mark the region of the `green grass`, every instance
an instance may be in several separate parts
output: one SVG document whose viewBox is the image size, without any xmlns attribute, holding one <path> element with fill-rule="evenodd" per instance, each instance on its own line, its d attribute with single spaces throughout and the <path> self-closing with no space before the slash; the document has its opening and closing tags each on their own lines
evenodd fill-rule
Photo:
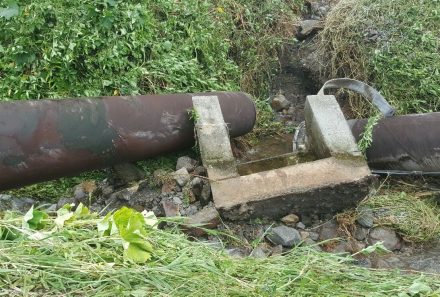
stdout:
<svg viewBox="0 0 440 297">
<path fill-rule="evenodd" d="M 398 193 L 390 191 L 385 194 L 374 196 L 366 200 L 362 204 L 369 206 L 374 210 L 379 210 L 381 214 L 376 220 L 374 224 L 384 226 L 390 226 L 403 236 L 404 240 L 417 243 L 426 243 L 440 241 L 440 207 L 425 197 L 425 199 L 417 197 L 415 193 L 406 193 L 404 192 Z"/>
<path fill-rule="evenodd" d="M 22 218 L 8 214 L 0 220 L 0 228 L 22 233 L 21 237 L 13 241 L 0 239 L 0 296 L 222 296 L 403 296 L 438 296 L 440 292 L 440 281 L 438 277 L 413 273 L 407 274 L 396 271 L 381 271 L 364 269 L 353 265 L 351 258 L 327 253 L 321 253 L 309 248 L 296 248 L 284 256 L 276 256 L 263 259 L 248 258 L 240 259 L 231 258 L 222 252 L 211 249 L 202 243 L 189 241 L 186 236 L 176 230 L 163 231 L 149 228 L 147 240 L 153 245 L 152 259 L 145 264 L 136 264 L 125 259 L 120 237 L 116 235 L 106 236 L 99 236 L 96 226 L 99 219 L 91 217 L 76 220 L 65 224 L 64 228 L 55 228 L 52 219 L 46 221 L 45 228 L 38 231 L 20 228 Z"/>
<path fill-rule="evenodd" d="M 334 77 L 350 77 L 359 79 L 369 82 L 377 88 L 391 104 L 395 106 L 401 114 L 440 111 L 440 2 L 436 0 L 380 0 L 376 1 L 362 0 L 341 0 L 328 16 L 324 30 L 320 36 L 321 57 L 327 62 L 327 75 Z M 368 116 L 371 112 L 371 107 L 354 98 L 353 105 L 356 116 Z M 379 38 L 370 38 L 377 32 Z"/>
</svg>

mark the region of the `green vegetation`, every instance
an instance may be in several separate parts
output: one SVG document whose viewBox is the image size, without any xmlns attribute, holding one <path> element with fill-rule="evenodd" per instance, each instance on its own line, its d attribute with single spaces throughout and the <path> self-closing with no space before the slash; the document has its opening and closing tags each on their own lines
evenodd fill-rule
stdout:
<svg viewBox="0 0 440 297">
<path fill-rule="evenodd" d="M 388 191 L 386 194 L 374 196 L 362 203 L 381 213 L 374 224 L 385 226 L 390 226 L 402 235 L 405 240 L 412 242 L 419 243 L 434 242 L 440 240 L 440 208 L 428 199 L 421 199 L 414 193 L 412 194 L 403 192 L 399 193 Z"/>
<path fill-rule="evenodd" d="M 73 5 L 67 0 L 8 1 L 0 7 L 0 100 L 32 99 L 179 92 L 232 91 L 242 90 L 251 93 L 257 98 L 258 114 L 257 134 L 272 133 L 280 128 L 273 120 L 273 114 L 266 100 L 270 77 L 276 67 L 277 51 L 283 42 L 293 42 L 293 29 L 302 1 L 298 0 L 229 0 L 205 1 L 193 0 L 185 1 L 163 0 L 124 1 L 112 0 L 79 0 Z M 24 196 L 28 195 L 45 200 L 52 200 L 68 194 L 69 188 L 85 178 L 102 178 L 105 174 L 96 172 L 72 179 L 65 179 L 24 188 L 12 193 Z M 141 165 L 151 173 L 150 165 L 156 161 L 147 161 Z"/>
<path fill-rule="evenodd" d="M 399 113 L 411 113 L 435 111 L 440 110 L 440 2 L 436 0 L 380 0 L 376 1 L 362 0 L 341 0 L 328 16 L 324 30 L 320 36 L 321 56 L 327 62 L 328 76 L 335 77 L 347 77 L 356 78 L 371 83 L 398 109 Z M 354 98 L 353 105 L 357 116 L 368 116 L 371 112 L 370 106 Z"/>
<path fill-rule="evenodd" d="M 62 224 L 56 224 L 56 219 L 47 217 L 34 220 L 40 227 L 34 228 L 21 225 L 32 219 L 30 215 L 22 217 L 7 212 L 0 221 L 0 229 L 4 240 L 0 240 L 0 283 L 1 293 L 6 296 L 201 296 L 208 294 L 217 296 L 432 296 L 440 294 L 439 280 L 435 277 L 395 272 L 374 271 L 352 265 L 353 258 L 318 252 L 311 248 L 296 248 L 286 255 L 259 259 L 254 258 L 234 259 L 199 242 L 190 242 L 183 233 L 153 229 L 154 217 L 141 222 L 139 212 L 128 215 L 127 208 L 113 215 L 116 225 L 108 224 L 109 216 L 103 219 L 83 211 L 71 214 L 68 220 L 64 213 L 58 216 L 64 218 Z M 131 258 L 127 242 L 147 247 L 147 254 L 140 253 L 142 259 Z M 116 226 L 118 232 L 107 232 L 109 226 Z M 136 217 L 136 223 L 129 224 L 127 219 Z M 4 239 L 11 233 L 15 234 L 15 238 Z"/>
<path fill-rule="evenodd" d="M 11 1 L 0 9 L 0 23 L 2 30 L 0 37 L 0 99 L 27 99 L 114 95 L 128 95 L 149 93 L 236 90 L 240 88 L 255 95 L 267 96 L 269 75 L 273 70 L 277 49 L 285 39 L 293 37 L 293 25 L 301 5 L 299 0 L 286 0 L 266 1 L 248 0 L 189 1 L 157 0 L 129 1 L 107 0 L 98 1 L 80 0 L 73 5 L 67 0 L 41 0 L 37 1 L 23 0 L 17 2 Z"/>
</svg>

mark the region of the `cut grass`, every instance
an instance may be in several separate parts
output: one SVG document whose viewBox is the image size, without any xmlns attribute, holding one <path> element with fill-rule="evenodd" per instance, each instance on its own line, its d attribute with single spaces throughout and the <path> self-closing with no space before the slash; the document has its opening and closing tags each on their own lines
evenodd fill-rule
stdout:
<svg viewBox="0 0 440 297">
<path fill-rule="evenodd" d="M 118 236 L 99 237 L 96 229 L 97 219 L 86 219 L 67 224 L 63 229 L 54 231 L 48 236 L 44 236 L 43 231 L 24 230 L 28 235 L 14 241 L 0 240 L 0 295 L 5 296 L 215 296 L 395 296 L 438 296 L 440 292 L 440 281 L 438 277 L 419 274 L 403 274 L 396 271 L 380 271 L 364 269 L 353 265 L 352 258 L 325 253 L 321 253 L 309 248 L 296 248 L 284 256 L 275 256 L 263 259 L 250 258 L 238 259 L 231 258 L 223 252 L 214 250 L 199 242 L 191 242 L 182 234 L 177 231 L 150 230 L 148 238 L 154 248 L 152 261 L 144 265 L 140 265 L 124 260 L 122 247 Z M 0 220 L 0 229 L 10 228 L 20 223 L 21 219 L 8 217 Z M 53 224 L 48 224 L 47 230 L 53 229 Z"/>
</svg>

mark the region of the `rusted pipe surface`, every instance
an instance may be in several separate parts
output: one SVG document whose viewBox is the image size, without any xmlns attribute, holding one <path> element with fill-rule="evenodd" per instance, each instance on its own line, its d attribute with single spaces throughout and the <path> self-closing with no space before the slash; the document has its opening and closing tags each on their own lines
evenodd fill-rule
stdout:
<svg viewBox="0 0 440 297">
<path fill-rule="evenodd" d="M 400 171 L 428 173 L 440 172 L 440 112 L 435 113 L 404 115 L 381 119 L 373 130 L 373 140 L 372 145 L 366 150 L 366 155 L 369 166 L 373 169 L 385 171 Z M 365 118 L 360 120 L 349 120 L 348 122 L 354 136 L 359 141 L 367 121 Z"/>
<path fill-rule="evenodd" d="M 192 106 L 192 95 L 214 95 L 218 96 L 225 121 L 229 126 L 230 136 L 235 137 L 251 132 L 256 118 L 256 110 L 251 97 L 244 93 L 219 92 L 206 94 L 182 94 L 94 98 L 5 102 L 0 104 L 0 190 L 8 189 L 64 176 L 76 174 L 83 171 L 105 167 L 122 162 L 139 160 L 191 146 L 194 142 L 194 127 L 188 113 Z"/>
</svg>

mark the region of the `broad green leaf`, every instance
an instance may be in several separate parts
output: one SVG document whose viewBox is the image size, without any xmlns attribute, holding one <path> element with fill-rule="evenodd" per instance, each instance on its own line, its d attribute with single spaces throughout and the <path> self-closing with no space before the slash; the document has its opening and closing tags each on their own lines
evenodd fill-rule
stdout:
<svg viewBox="0 0 440 297">
<path fill-rule="evenodd" d="M 149 245 L 148 249 L 145 249 L 145 245 L 142 245 L 134 243 L 129 243 L 125 251 L 124 255 L 129 259 L 137 263 L 144 263 L 151 259 L 151 255 L 149 251 L 152 249 L 151 245 L 147 244 L 148 245 Z"/>
<path fill-rule="evenodd" d="M 423 294 L 427 294 L 432 292 L 432 289 L 427 284 L 420 281 L 421 280 L 416 280 L 410 287 L 408 290 L 409 294 L 411 294 L 411 296 L 419 295 Z"/>
<path fill-rule="evenodd" d="M 91 214 L 88 208 L 81 203 L 77 206 L 77 207 L 74 213 L 77 219 L 78 218 L 83 218 L 89 216 Z"/>
<path fill-rule="evenodd" d="M 0 17 L 4 17 L 7 20 L 11 19 L 11 18 L 16 16 L 19 15 L 19 6 L 14 2 L 10 2 L 7 7 L 3 8 L 0 8 Z"/>
<path fill-rule="evenodd" d="M 24 215 L 22 223 L 22 227 L 25 228 L 37 230 L 44 228 L 46 224 L 45 219 L 47 219 L 48 215 L 44 212 L 38 210 L 34 210 L 34 209 L 33 205 L 25 215 Z"/>
<path fill-rule="evenodd" d="M 111 234 L 112 224 L 111 220 L 112 216 L 112 213 L 109 212 L 104 218 L 97 223 L 98 232 L 100 235 L 101 236 L 108 236 Z"/>
<path fill-rule="evenodd" d="M 375 252 L 380 252 L 391 253 L 391 251 L 390 251 L 384 246 L 382 241 L 380 241 L 372 245 L 365 248 L 360 251 L 361 254 L 365 254 L 367 255 L 371 254 Z"/>
<path fill-rule="evenodd" d="M 157 229 L 158 220 L 153 211 L 148 211 L 144 210 L 141 214 L 143 215 L 145 223 L 148 226 L 153 227 L 153 229 Z"/>
<path fill-rule="evenodd" d="M 71 219 L 74 215 L 75 214 L 68 209 L 63 207 L 64 208 L 60 208 L 57 212 L 57 217 L 55 220 L 55 222 L 56 226 L 60 228 L 63 227 L 65 222 Z"/>
<path fill-rule="evenodd" d="M 151 258 L 151 253 L 153 249 L 150 243 L 146 239 L 147 232 L 145 228 L 145 218 L 141 213 L 129 208 L 124 207 L 113 214 L 113 221 L 118 230 L 119 233 L 123 240 L 124 254 L 125 257 L 139 263 L 143 263 L 147 261 Z"/>
</svg>

